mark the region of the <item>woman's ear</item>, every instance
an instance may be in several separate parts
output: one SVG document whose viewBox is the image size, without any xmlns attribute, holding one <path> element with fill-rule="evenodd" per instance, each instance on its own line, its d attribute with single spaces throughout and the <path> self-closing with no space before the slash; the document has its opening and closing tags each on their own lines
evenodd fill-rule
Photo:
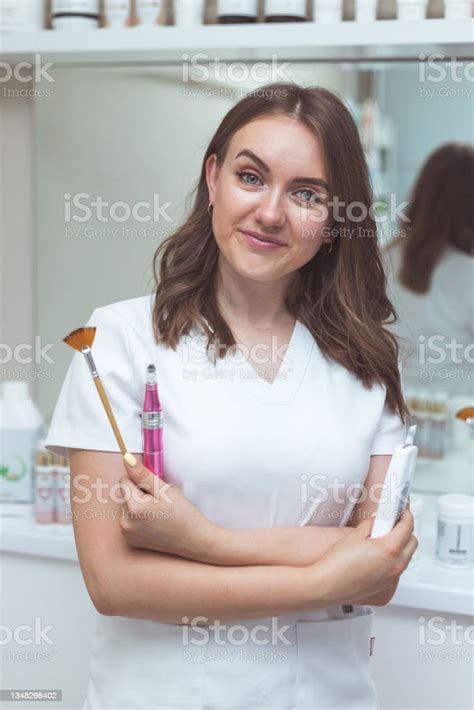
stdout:
<svg viewBox="0 0 474 710">
<path fill-rule="evenodd" d="M 218 174 L 217 157 L 215 153 L 212 153 L 207 159 L 205 165 L 205 169 L 206 179 L 208 190 L 209 196 L 209 200 L 212 204 L 214 202 L 216 190 L 216 186 Z"/>
</svg>

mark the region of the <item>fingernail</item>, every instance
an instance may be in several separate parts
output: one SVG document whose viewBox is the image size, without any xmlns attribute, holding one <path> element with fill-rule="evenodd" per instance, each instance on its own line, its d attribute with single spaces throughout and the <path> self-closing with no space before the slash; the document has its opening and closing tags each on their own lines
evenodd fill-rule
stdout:
<svg viewBox="0 0 474 710">
<path fill-rule="evenodd" d="M 123 457 L 127 464 L 133 467 L 137 464 L 137 459 L 131 453 L 127 452 L 126 452 Z"/>
</svg>

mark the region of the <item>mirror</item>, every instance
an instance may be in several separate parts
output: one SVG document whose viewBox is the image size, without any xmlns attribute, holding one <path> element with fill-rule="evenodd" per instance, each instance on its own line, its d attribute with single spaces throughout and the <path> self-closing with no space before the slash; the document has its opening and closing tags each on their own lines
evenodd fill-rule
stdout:
<svg viewBox="0 0 474 710">
<path fill-rule="evenodd" d="M 221 81 L 186 62 L 181 66 L 56 68 L 50 97 L 36 99 L 34 125 L 36 140 L 37 189 L 35 286 L 37 329 L 45 343 L 57 343 L 50 349 L 51 363 L 42 362 L 43 378 L 37 378 L 37 400 L 45 416 L 51 415 L 71 354 L 59 341 L 74 323 L 84 324 L 96 306 L 143 295 L 152 289 L 152 257 L 159 242 L 174 230 L 186 213 L 186 200 L 198 177 L 201 158 L 212 132 L 233 103 L 256 85 L 250 72 L 243 71 L 244 81 Z M 320 84 L 340 93 L 349 101 L 362 131 L 376 196 L 380 200 L 381 246 L 402 241 L 398 233 L 400 213 L 391 209 L 392 197 L 399 209 L 407 200 L 426 159 L 439 147 L 452 141 L 473 145 L 473 95 L 468 72 L 455 73 L 449 63 L 423 64 L 406 63 L 354 64 L 292 63 L 285 70 L 285 78 L 306 84 Z M 417 362 L 404 386 L 413 414 L 417 416 L 420 456 L 415 479 L 415 489 L 436 492 L 472 492 L 472 443 L 466 422 L 455 418 L 454 413 L 473 403 L 473 379 L 472 320 L 469 340 L 465 331 L 456 333 L 457 315 L 472 310 L 472 252 L 463 256 L 463 274 L 471 276 L 457 291 L 455 270 L 448 286 L 413 298 L 431 311 L 455 308 L 424 332 L 413 332 L 416 360 L 430 336 L 453 337 L 463 343 L 461 364 L 445 364 L 446 374 L 427 379 Z M 406 305 L 402 287 L 393 280 L 394 307 Z M 457 300 L 439 301 L 452 288 Z M 451 318 L 449 333 L 443 331 L 444 323 Z"/>
</svg>

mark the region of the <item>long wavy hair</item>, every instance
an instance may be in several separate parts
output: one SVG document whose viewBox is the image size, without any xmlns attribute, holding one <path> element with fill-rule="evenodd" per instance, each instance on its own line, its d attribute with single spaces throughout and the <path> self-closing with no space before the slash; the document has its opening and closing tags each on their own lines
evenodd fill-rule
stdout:
<svg viewBox="0 0 474 710">
<path fill-rule="evenodd" d="M 153 310 L 153 326 L 156 342 L 175 349 L 180 338 L 196 324 L 207 337 L 207 353 L 218 343 L 219 358 L 223 356 L 237 344 L 232 331 L 219 311 L 216 296 L 219 249 L 213 233 L 212 218 L 208 212 L 209 197 L 204 166 L 210 155 L 215 154 L 218 167 L 222 165 L 232 137 L 239 129 L 258 117 L 283 115 L 295 118 L 311 130 L 323 149 L 330 192 L 346 204 L 357 202 L 365 207 L 366 217 L 350 219 L 347 213 L 334 222 L 334 212 L 330 211 L 331 234 L 338 229 L 331 253 L 322 249 L 300 269 L 285 299 L 286 309 L 309 329 L 322 353 L 348 370 L 368 388 L 377 383 L 386 387 L 387 404 L 405 421 L 409 413 L 402 392 L 398 364 L 398 341 L 383 325 L 396 321 L 396 313 L 386 294 L 386 281 L 376 236 L 376 225 L 369 211 L 373 198 L 366 162 L 357 127 L 347 107 L 337 95 L 321 87 L 300 87 L 294 83 L 272 83 L 247 95 L 226 114 L 214 134 L 205 153 L 192 207 L 184 224 L 162 242 L 154 255 L 153 266 L 156 288 Z"/>
<path fill-rule="evenodd" d="M 408 220 L 404 239 L 391 242 L 386 249 L 400 248 L 400 268 L 396 278 L 406 288 L 416 293 L 423 294 L 429 291 L 433 273 L 448 245 L 468 255 L 474 255 L 474 205 L 472 197 L 472 186 L 474 182 L 474 147 L 468 144 L 452 142 L 445 144 L 434 151 L 425 162 L 412 191 L 406 214 Z"/>
</svg>

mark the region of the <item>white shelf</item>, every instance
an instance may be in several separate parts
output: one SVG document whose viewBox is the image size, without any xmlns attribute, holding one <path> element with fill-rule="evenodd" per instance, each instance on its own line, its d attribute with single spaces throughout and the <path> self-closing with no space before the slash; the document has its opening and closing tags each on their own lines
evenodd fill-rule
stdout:
<svg viewBox="0 0 474 710">
<path fill-rule="evenodd" d="M 417 22 L 403 22 L 395 20 L 384 20 L 368 23 L 349 21 L 331 24 L 313 23 L 263 23 L 240 25 L 205 25 L 189 28 L 167 26 L 147 28 L 99 29 L 84 31 L 69 31 L 47 30 L 35 33 L 0 33 L 0 47 L 3 60 L 13 61 L 40 53 L 42 61 L 54 61 L 57 65 L 84 64 L 105 64 L 182 63 L 184 53 L 189 55 L 204 52 L 212 60 L 217 56 L 223 60 L 251 61 L 270 58 L 274 53 L 279 61 L 318 61 L 417 60 L 420 54 L 443 53 L 446 57 L 473 58 L 474 20 L 455 20 L 434 19 Z"/>
<path fill-rule="evenodd" d="M 423 526 L 420 538 L 419 559 L 416 566 L 408 568 L 402 577 L 397 590 L 390 604 L 396 606 L 463 615 L 474 615 L 474 569 L 453 570 L 439 566 L 435 561 L 436 529 L 436 496 L 422 495 L 424 502 Z M 30 519 L 21 519 L 5 518 L 0 521 L 0 552 L 14 554 L 77 561 L 77 555 L 72 525 L 39 525 Z"/>
</svg>

